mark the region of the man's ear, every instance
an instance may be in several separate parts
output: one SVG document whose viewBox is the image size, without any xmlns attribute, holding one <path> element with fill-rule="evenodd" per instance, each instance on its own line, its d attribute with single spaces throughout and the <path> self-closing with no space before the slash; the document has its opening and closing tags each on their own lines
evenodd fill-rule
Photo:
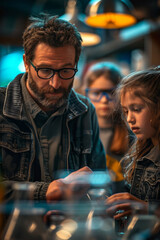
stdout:
<svg viewBox="0 0 160 240">
<path fill-rule="evenodd" d="M 23 60 L 26 71 L 27 73 L 29 70 L 29 64 L 26 59 L 26 55 L 24 53 L 23 56 Z"/>
</svg>

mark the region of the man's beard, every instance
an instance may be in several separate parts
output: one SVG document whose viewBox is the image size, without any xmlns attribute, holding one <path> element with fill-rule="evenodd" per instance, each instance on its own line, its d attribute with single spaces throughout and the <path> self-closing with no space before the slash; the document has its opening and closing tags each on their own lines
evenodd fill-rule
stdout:
<svg viewBox="0 0 160 240">
<path fill-rule="evenodd" d="M 46 111 L 55 111 L 64 105 L 67 104 L 68 100 L 69 94 L 73 85 L 73 80 L 67 89 L 61 87 L 57 89 L 55 89 L 51 86 L 48 83 L 48 86 L 43 88 L 39 88 L 36 83 L 36 82 L 32 77 L 30 73 L 28 73 L 28 84 L 34 95 L 34 99 L 39 106 L 43 109 L 46 109 Z M 57 94 L 60 93 L 63 95 L 60 97 L 53 94 Z M 50 97 L 47 97 L 46 94 L 50 93 Z M 52 93 L 53 95 L 53 96 L 51 95 Z"/>
</svg>

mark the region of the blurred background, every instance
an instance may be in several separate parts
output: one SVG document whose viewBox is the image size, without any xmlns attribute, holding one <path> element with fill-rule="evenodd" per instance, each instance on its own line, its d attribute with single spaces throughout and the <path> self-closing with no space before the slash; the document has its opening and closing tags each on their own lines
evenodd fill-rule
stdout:
<svg viewBox="0 0 160 240">
<path fill-rule="evenodd" d="M 64 19 L 69 20 L 76 25 L 81 33 L 89 31 L 88 32 L 95 35 L 90 37 L 91 42 L 88 42 L 84 37 L 83 44 L 83 49 L 78 67 L 79 70 L 75 80 L 75 88 L 78 88 L 82 83 L 85 72 L 92 63 L 105 60 L 108 61 L 112 61 L 118 64 L 125 75 L 132 71 L 142 69 L 160 64 L 160 0 L 130 0 L 130 2 L 123 0 L 96 0 L 92 1 L 86 0 L 18 0 L 1 0 L 0 3 L 0 85 L 5 86 L 19 73 L 24 71 L 24 67 L 22 59 L 23 52 L 22 41 L 22 35 L 24 30 L 28 23 L 28 18 L 31 16 L 35 16 L 41 12 L 45 12 L 51 14 L 60 16 Z M 112 9 L 107 10 L 108 6 L 114 8 L 113 3 L 117 2 L 127 4 L 130 11 L 130 14 L 134 17 L 134 21 L 130 25 L 120 26 L 121 19 L 117 19 L 118 25 L 114 20 L 114 14 L 110 20 L 101 19 L 104 21 L 102 26 L 89 26 L 89 23 L 92 24 L 92 19 L 87 23 L 87 19 L 92 9 L 92 14 L 96 11 L 100 13 L 107 11 L 111 12 Z M 96 43 L 93 42 L 93 36 L 95 37 L 96 34 Z M 120 10 L 114 9 L 114 13 Z M 96 20 L 97 25 L 99 20 Z M 118 8 L 122 11 L 121 7 Z"/>
</svg>

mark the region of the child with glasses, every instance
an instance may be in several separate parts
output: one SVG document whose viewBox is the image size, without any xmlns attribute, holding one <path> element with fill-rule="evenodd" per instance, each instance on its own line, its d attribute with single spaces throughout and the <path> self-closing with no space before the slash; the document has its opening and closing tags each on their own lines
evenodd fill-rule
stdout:
<svg viewBox="0 0 160 240">
<path fill-rule="evenodd" d="M 129 146 L 128 129 L 124 124 L 121 119 L 120 112 L 116 110 L 116 99 L 114 93 L 117 86 L 120 82 L 122 77 L 122 73 L 116 64 L 109 62 L 101 62 L 94 64 L 90 67 L 85 76 L 84 81 L 86 87 L 85 92 L 87 97 L 89 97 L 91 101 L 95 106 L 99 124 L 100 130 L 100 137 L 104 146 L 106 152 L 106 156 L 107 162 L 106 160 L 107 167 L 110 171 L 113 180 L 118 183 L 115 185 L 118 186 L 118 190 L 120 189 L 118 184 L 122 183 L 123 177 L 120 166 L 119 161 L 127 151 Z M 115 188 L 114 191 L 118 191 Z"/>
</svg>

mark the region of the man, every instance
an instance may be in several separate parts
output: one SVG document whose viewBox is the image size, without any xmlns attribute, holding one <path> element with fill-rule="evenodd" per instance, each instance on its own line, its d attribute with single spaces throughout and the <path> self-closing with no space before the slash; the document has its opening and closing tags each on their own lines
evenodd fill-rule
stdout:
<svg viewBox="0 0 160 240">
<path fill-rule="evenodd" d="M 66 21 L 60 19 L 55 16 L 42 15 L 40 18 L 32 18 L 32 22 L 25 30 L 23 36 L 24 53 L 23 57 L 26 73 L 18 75 L 8 86 L 6 89 L 1 88 L 0 93 L 0 130 L 1 134 L 0 145 L 2 153 L 2 164 L 3 180 L 6 186 L 6 197 L 8 201 L 14 199 L 14 192 L 11 186 L 13 182 L 35 182 L 34 200 L 45 200 L 49 201 L 67 198 L 68 194 L 74 194 L 74 187 L 68 188 L 68 184 L 72 183 L 76 184 L 81 176 L 92 172 L 92 170 L 101 170 L 105 169 L 105 153 L 99 138 L 99 131 L 94 108 L 86 98 L 77 94 L 72 88 L 75 75 L 77 71 L 77 66 L 81 50 L 81 37 L 75 26 Z M 65 178 L 57 180 L 59 171 L 63 170 L 72 171 L 70 175 Z"/>
</svg>

